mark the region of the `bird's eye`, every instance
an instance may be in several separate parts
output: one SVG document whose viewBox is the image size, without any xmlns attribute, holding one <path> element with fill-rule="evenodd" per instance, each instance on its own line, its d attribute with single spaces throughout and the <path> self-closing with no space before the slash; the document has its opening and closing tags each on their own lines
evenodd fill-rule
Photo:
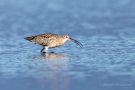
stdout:
<svg viewBox="0 0 135 90">
<path fill-rule="evenodd" d="M 65 38 L 69 38 L 69 36 L 68 35 L 64 35 Z"/>
<path fill-rule="evenodd" d="M 67 38 L 70 38 L 68 35 Z"/>
</svg>

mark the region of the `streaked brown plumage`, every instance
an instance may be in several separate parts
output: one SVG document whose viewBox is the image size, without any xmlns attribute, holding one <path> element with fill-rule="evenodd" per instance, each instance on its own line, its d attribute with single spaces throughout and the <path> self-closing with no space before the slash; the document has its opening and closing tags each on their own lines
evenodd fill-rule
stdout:
<svg viewBox="0 0 135 90">
<path fill-rule="evenodd" d="M 44 48 L 46 53 L 48 49 L 49 48 L 54 48 L 60 46 L 61 46 L 68 40 L 70 40 L 74 42 L 81 47 L 82 47 L 82 44 L 76 40 L 73 39 L 67 35 L 59 36 L 61 35 L 49 33 L 47 34 L 43 34 L 32 36 L 26 37 L 25 39 L 32 42 L 36 44 L 38 44 L 42 46 L 44 46 L 42 50 L 40 51 L 43 52 Z"/>
</svg>

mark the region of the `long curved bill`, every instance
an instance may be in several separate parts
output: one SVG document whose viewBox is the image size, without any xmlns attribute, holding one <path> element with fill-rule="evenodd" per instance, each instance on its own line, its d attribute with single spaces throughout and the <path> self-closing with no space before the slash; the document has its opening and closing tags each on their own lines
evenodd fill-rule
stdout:
<svg viewBox="0 0 135 90">
<path fill-rule="evenodd" d="M 83 46 L 80 42 L 72 38 L 70 38 L 70 40 L 78 45 L 82 48 Z"/>
</svg>

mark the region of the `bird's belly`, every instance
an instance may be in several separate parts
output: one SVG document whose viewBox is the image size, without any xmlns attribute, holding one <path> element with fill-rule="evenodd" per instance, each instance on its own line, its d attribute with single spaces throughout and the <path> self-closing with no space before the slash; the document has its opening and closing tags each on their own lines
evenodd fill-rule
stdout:
<svg viewBox="0 0 135 90">
<path fill-rule="evenodd" d="M 48 45 L 49 48 L 53 48 L 58 47 L 64 45 L 62 44 L 51 44 L 53 45 Z"/>
</svg>

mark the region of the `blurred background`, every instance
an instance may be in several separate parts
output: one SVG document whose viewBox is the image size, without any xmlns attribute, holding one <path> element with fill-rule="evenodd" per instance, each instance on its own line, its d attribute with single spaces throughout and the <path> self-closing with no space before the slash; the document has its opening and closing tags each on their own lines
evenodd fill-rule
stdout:
<svg viewBox="0 0 135 90">
<path fill-rule="evenodd" d="M 0 0 L 0 90 L 91 90 L 134 90 L 135 86 L 135 21 L 135 0 Z M 84 47 L 81 49 L 73 44 L 69 42 L 62 47 L 50 50 L 56 53 L 40 54 L 41 46 L 35 45 L 23 39 L 25 36 L 41 34 L 43 33 L 68 34 L 82 43 Z"/>
<path fill-rule="evenodd" d="M 134 33 L 135 24 L 134 26 L 135 20 L 135 1 L 133 0 L 81 0 L 0 0 L 0 36 L 4 36 L 7 35 L 12 36 L 16 35 L 25 36 L 25 34 L 34 34 L 52 32 L 62 34 L 66 34 L 64 33 L 79 35 L 77 34 L 88 36 L 92 36 L 96 34 L 105 35 L 103 34 L 110 35 L 118 36 L 125 35 L 134 36 L 135 32 Z M 9 33 L 10 30 L 13 33 Z"/>
</svg>

